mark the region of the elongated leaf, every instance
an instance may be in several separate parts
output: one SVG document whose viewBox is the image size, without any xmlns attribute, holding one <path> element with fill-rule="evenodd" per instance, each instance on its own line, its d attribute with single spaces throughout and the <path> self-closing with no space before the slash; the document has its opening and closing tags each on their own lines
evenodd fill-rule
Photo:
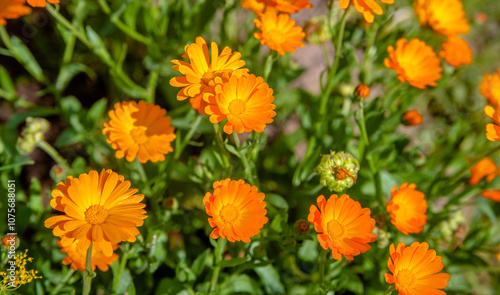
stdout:
<svg viewBox="0 0 500 295">
<path fill-rule="evenodd" d="M 42 69 L 31 52 L 28 48 L 20 39 L 16 37 L 11 38 L 13 48 L 12 49 L 12 53 L 17 60 L 21 63 L 32 76 L 41 82 L 46 82 L 46 79 L 43 73 Z"/>
</svg>

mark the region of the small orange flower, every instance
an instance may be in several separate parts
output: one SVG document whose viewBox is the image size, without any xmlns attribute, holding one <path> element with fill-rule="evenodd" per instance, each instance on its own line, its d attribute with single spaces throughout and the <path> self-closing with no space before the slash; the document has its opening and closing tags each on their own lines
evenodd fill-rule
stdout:
<svg viewBox="0 0 500 295">
<path fill-rule="evenodd" d="M 145 196 L 137 193 L 138 189 L 130 189 L 131 184 L 121 176 L 109 169 L 103 169 L 100 174 L 95 170 L 82 174 L 77 178 L 68 175 L 66 183 L 60 181 L 52 192 L 52 199 L 50 203 L 54 209 L 65 214 L 51 217 L 44 221 L 45 227 L 53 229 L 53 234 L 61 238 L 61 245 L 66 248 L 78 240 L 78 248 L 83 251 L 87 251 L 92 241 L 94 249 L 102 251 L 107 258 L 113 254 L 113 246 L 123 241 L 134 242 L 140 233 L 136 227 L 142 226 L 146 217 L 145 204 L 140 203 Z"/>
<path fill-rule="evenodd" d="M 447 42 L 441 43 L 442 49 L 439 53 L 440 56 L 445 59 L 448 63 L 457 68 L 462 65 L 472 64 L 473 60 L 472 61 L 473 54 L 472 50 L 469 46 L 465 40 L 455 35 L 448 37 Z"/>
<path fill-rule="evenodd" d="M 400 242 L 395 250 L 394 244 L 389 245 L 390 256 L 388 260 L 388 268 L 392 274 L 386 273 L 384 274 L 387 284 L 395 284 L 395 288 L 401 295 L 440 294 L 445 294 L 445 292 L 438 289 L 447 288 L 450 275 L 446 273 L 437 273 L 443 269 L 442 258 L 433 250 L 429 250 L 429 245 L 425 242 L 421 243 L 415 242 L 407 248 L 403 242 Z"/>
<path fill-rule="evenodd" d="M 20 243 L 20 238 L 16 235 L 5 235 L 1 240 L 2 245 L 6 247 L 7 248 L 11 248 L 9 247 L 14 246 L 14 248 L 18 248 L 18 247 Z"/>
<path fill-rule="evenodd" d="M 383 15 L 383 10 L 379 4 L 374 0 L 340 0 L 339 3 L 340 7 L 345 10 L 350 4 L 355 6 L 356 11 L 362 14 L 365 20 L 369 23 L 373 23 L 374 19 L 374 13 L 378 15 Z M 394 4 L 394 0 L 378 0 L 381 2 L 387 4 Z"/>
<path fill-rule="evenodd" d="M 311 0 L 256 0 L 263 3 L 269 7 L 273 7 L 278 11 L 286 13 L 293 13 L 297 12 L 302 9 L 307 8 L 311 8 L 312 6 L 313 5 L 308 2 Z"/>
<path fill-rule="evenodd" d="M 488 18 L 486 14 L 482 12 L 476 12 L 475 16 L 476 22 L 480 24 L 484 24 L 486 22 Z"/>
<path fill-rule="evenodd" d="M 66 247 L 62 247 L 61 241 L 56 241 L 57 246 L 61 248 L 60 251 L 68 255 L 62 261 L 64 265 L 70 265 L 71 268 L 76 271 L 84 271 L 86 266 L 86 258 L 87 252 L 77 247 L 78 242 L 72 243 Z M 104 255 L 102 251 L 93 247 L 92 251 L 91 262 L 91 267 L 94 272 L 96 267 L 96 266 L 102 271 L 104 272 L 108 270 L 110 265 L 111 265 L 118 260 L 118 254 L 114 253 L 108 257 Z M 115 244 L 113 244 L 113 250 L 116 250 L 118 246 Z"/>
<path fill-rule="evenodd" d="M 215 88 L 215 97 L 216 103 L 208 105 L 205 111 L 210 117 L 211 123 L 217 123 L 227 118 L 227 122 L 224 127 L 224 132 L 230 134 L 234 131 L 237 133 L 250 132 L 253 130 L 257 132 L 263 132 L 267 124 L 273 123 L 273 117 L 277 114 L 273 111 L 276 106 L 272 103 L 274 99 L 272 94 L 273 90 L 269 88 L 268 84 L 263 82 L 263 78 L 252 75 L 239 77 L 233 76 L 225 84 L 218 84 Z"/>
<path fill-rule="evenodd" d="M 214 228 L 210 235 L 214 240 L 220 237 L 225 238 L 232 242 L 241 241 L 246 243 L 250 243 L 250 238 L 260 233 L 260 229 L 268 222 L 266 206 L 265 197 L 264 193 L 258 193 L 258 187 L 247 184 L 241 179 L 239 181 L 228 179 L 213 182 L 214 193 L 207 192 L 203 200 L 207 213 L 211 218 L 208 219 L 210 226 Z"/>
<path fill-rule="evenodd" d="M 322 195 L 317 198 L 318 207 L 311 205 L 308 217 L 308 221 L 312 223 L 315 229 L 318 233 L 317 237 L 320 244 L 323 249 L 331 249 L 333 257 L 337 260 L 341 260 L 343 254 L 348 260 L 353 260 L 353 257 L 372 249 L 368 243 L 376 241 L 377 237 L 375 234 L 371 233 L 374 228 L 375 221 L 370 215 L 370 209 L 361 207 L 360 203 L 352 199 L 345 194 L 339 198 L 335 193 L 326 201 L 324 196 Z"/>
<path fill-rule="evenodd" d="M 61 1 L 57 0 L 27 0 L 28 4 L 32 6 L 33 7 L 44 7 L 46 6 L 46 2 L 48 2 L 52 4 L 57 4 Z"/>
<path fill-rule="evenodd" d="M 205 108 L 210 100 L 213 96 L 215 84 L 213 79 L 218 76 L 224 80 L 228 80 L 231 75 L 235 75 L 239 76 L 247 74 L 248 69 L 242 68 L 246 63 L 240 59 L 242 55 L 238 52 L 232 52 L 229 47 L 225 47 L 219 55 L 217 43 L 211 42 L 211 53 L 209 54 L 208 46 L 202 37 L 197 37 L 195 43 L 185 46 L 185 53 L 182 57 L 190 60 L 188 62 L 177 60 L 171 60 L 176 65 L 172 68 L 183 75 L 170 79 L 170 85 L 176 87 L 182 87 L 177 96 L 177 100 L 182 101 L 190 97 L 190 103 L 195 110 L 204 115 Z"/>
<path fill-rule="evenodd" d="M 252 10 L 256 15 L 261 15 L 265 8 L 265 4 L 260 2 L 257 0 L 242 0 L 241 2 L 241 6 L 246 9 L 248 10 Z"/>
<path fill-rule="evenodd" d="M 470 26 L 466 17 L 462 2 L 459 0 L 416 0 L 414 8 L 420 23 L 424 27 L 427 23 L 434 31 L 447 36 L 461 34 L 468 34 L 470 30 Z"/>
<path fill-rule="evenodd" d="M 480 193 L 482 197 L 496 202 L 500 202 L 500 190 L 485 190 Z"/>
<path fill-rule="evenodd" d="M 300 26 L 295 26 L 295 21 L 290 19 L 288 14 L 280 14 L 278 15 L 276 11 L 266 10 L 266 13 L 260 15 L 260 19 L 255 19 L 254 22 L 256 26 L 262 33 L 254 33 L 254 37 L 260 40 L 261 45 L 268 45 L 269 48 L 278 52 L 278 54 L 283 55 L 287 52 L 296 52 L 295 47 L 304 47 L 305 45 L 302 41 L 305 36 L 305 34 Z"/>
<path fill-rule="evenodd" d="M 361 84 L 359 84 L 356 89 L 356 93 L 359 98 L 366 99 L 370 93 L 370 89 L 367 85 Z"/>
<path fill-rule="evenodd" d="M 165 155 L 173 151 L 171 143 L 176 137 L 174 133 L 174 128 L 171 124 L 171 117 L 166 116 L 167 111 L 159 106 L 152 103 L 147 103 L 142 100 L 137 103 L 133 101 L 114 104 L 116 109 L 109 111 L 110 122 L 105 122 L 102 132 L 107 137 L 106 139 L 113 149 L 117 150 L 115 154 L 116 158 L 120 159 L 126 157 L 127 161 L 132 162 L 137 156 L 140 163 L 146 163 L 147 161 L 156 162 L 165 160 Z"/>
<path fill-rule="evenodd" d="M 480 84 L 480 89 L 479 91 L 482 96 L 486 98 L 491 105 L 495 106 L 499 106 L 500 102 L 500 67 L 497 73 L 489 74 L 490 73 L 484 74 L 482 80 Z"/>
<path fill-rule="evenodd" d="M 490 107 L 489 105 L 485 107 L 484 111 L 487 116 L 493 120 L 495 124 L 487 124 L 486 127 L 486 135 L 488 140 L 493 141 L 500 141 L 500 113 L 498 108 L 495 110 L 491 105 Z"/>
<path fill-rule="evenodd" d="M 16 19 L 20 17 L 31 13 L 31 9 L 29 7 L 25 6 L 26 0 L 0 0 L 0 25 L 5 27 L 6 23 L 6 19 Z"/>
<path fill-rule="evenodd" d="M 399 190 L 396 184 L 391 191 L 391 201 L 385 206 L 391 218 L 391 223 L 400 231 L 407 236 L 411 233 L 419 233 L 423 231 L 427 220 L 426 212 L 428 208 L 424 193 L 415 190 L 416 186 L 415 184 L 409 184 L 405 182 L 400 186 Z"/>
<path fill-rule="evenodd" d="M 415 109 L 416 110 L 412 110 L 406 111 L 403 115 L 403 119 L 406 124 L 410 126 L 413 126 L 420 125 L 423 123 L 423 119 L 421 114 Z"/>
<path fill-rule="evenodd" d="M 492 181 L 495 177 L 499 175 L 500 170 L 499 170 L 497 165 L 493 159 L 487 157 L 483 159 L 471 168 L 471 177 L 469 181 L 469 185 L 477 185 L 484 177 L 488 183 Z"/>
<path fill-rule="evenodd" d="M 424 89 L 427 85 L 432 86 L 436 86 L 438 80 L 442 77 L 441 73 L 442 69 L 440 65 L 440 61 L 433 49 L 422 41 L 417 39 L 412 39 L 409 43 L 406 39 L 402 38 L 397 41 L 396 49 L 392 46 L 387 47 L 389 58 L 384 58 L 384 65 L 388 68 L 392 68 L 397 72 L 399 80 L 404 83 L 406 80 L 411 85 L 417 88 Z"/>
<path fill-rule="evenodd" d="M 500 242 L 498 246 L 499 248 L 499 253 L 497 255 L 497 260 L 500 261 Z"/>
</svg>

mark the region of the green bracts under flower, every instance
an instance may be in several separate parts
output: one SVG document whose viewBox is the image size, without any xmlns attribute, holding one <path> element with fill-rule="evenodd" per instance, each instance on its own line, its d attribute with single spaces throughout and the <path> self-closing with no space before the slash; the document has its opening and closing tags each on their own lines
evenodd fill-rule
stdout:
<svg viewBox="0 0 500 295">
<path fill-rule="evenodd" d="M 328 188 L 330 191 L 341 192 L 353 186 L 356 182 L 359 165 L 358 161 L 350 154 L 342 151 L 338 152 L 331 151 L 329 155 L 323 155 L 320 163 L 317 168 L 317 171 L 320 176 L 320 184 Z"/>
</svg>

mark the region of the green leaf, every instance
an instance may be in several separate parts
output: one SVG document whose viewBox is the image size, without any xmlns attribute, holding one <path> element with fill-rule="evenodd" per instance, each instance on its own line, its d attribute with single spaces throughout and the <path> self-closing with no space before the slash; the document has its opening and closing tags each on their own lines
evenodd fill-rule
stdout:
<svg viewBox="0 0 500 295">
<path fill-rule="evenodd" d="M 208 257 L 211 251 L 209 250 L 211 249 L 207 249 L 199 255 L 198 256 L 193 262 L 191 266 L 191 269 L 196 276 L 199 276 L 202 272 L 206 264 L 207 260 Z"/>
<path fill-rule="evenodd" d="M 173 295 L 177 294 L 183 290 L 183 285 L 182 287 L 181 283 L 176 280 L 169 278 L 165 278 L 160 281 L 160 282 L 156 290 L 155 295 Z"/>
<path fill-rule="evenodd" d="M 87 26 L 86 29 L 88 38 L 93 47 L 93 50 L 96 55 L 101 58 L 102 61 L 112 68 L 114 67 L 114 61 L 113 61 L 102 40 L 98 34 L 89 26 Z"/>
<path fill-rule="evenodd" d="M 267 293 L 270 294 L 285 294 L 285 289 L 281 281 L 279 274 L 275 268 L 271 265 L 267 265 L 267 266 L 255 268 L 255 272 L 257 273 L 261 280 Z"/>
<path fill-rule="evenodd" d="M 67 96 L 62 99 L 61 102 L 62 113 L 67 115 L 75 113 L 80 113 L 82 106 L 80 102 L 76 97 L 72 96 Z"/>
<path fill-rule="evenodd" d="M 25 68 L 31 75 L 39 81 L 44 83 L 47 81 L 43 73 L 42 69 L 31 52 L 28 48 L 20 39 L 16 37 L 11 37 L 12 45 L 12 49 L 11 51 L 14 56 Z"/>
<path fill-rule="evenodd" d="M 107 98 L 103 98 L 94 103 L 88 111 L 87 116 L 88 119 L 95 124 L 101 119 L 106 109 L 107 105 Z"/>
<path fill-rule="evenodd" d="M 318 258 L 318 243 L 316 239 L 312 240 L 305 240 L 300 248 L 299 247 L 298 256 L 299 258 L 305 261 L 313 262 L 317 260 Z"/>
<path fill-rule="evenodd" d="M 246 257 L 240 257 L 236 258 L 228 260 L 223 260 L 220 262 L 220 266 L 223 267 L 232 267 L 240 265 L 248 261 L 248 258 Z"/>
<path fill-rule="evenodd" d="M 56 141 L 54 145 L 57 147 L 63 147 L 67 146 L 72 145 L 85 140 L 85 135 L 75 131 L 71 129 L 65 129 L 59 136 Z"/>
<path fill-rule="evenodd" d="M 17 95 L 16 93 L 14 84 L 10 76 L 10 75 L 7 71 L 3 66 L 0 66 L 0 84 L 1 88 L 6 95 L 4 98 L 8 100 L 13 100 Z"/>
<path fill-rule="evenodd" d="M 86 65 L 79 63 L 74 63 L 63 65 L 60 71 L 56 81 L 55 86 L 57 90 L 62 91 L 66 88 L 72 79 L 78 74 L 82 72 L 86 73 L 90 77 L 95 77 L 96 75 L 94 71 Z"/>
<path fill-rule="evenodd" d="M 277 208 L 282 209 L 288 209 L 289 207 L 288 203 L 287 202 L 282 196 L 275 194 L 267 194 L 266 197 L 266 202 L 270 203 L 271 204 Z"/>
<path fill-rule="evenodd" d="M 260 289 L 258 285 L 253 279 L 248 276 L 244 274 L 242 275 L 238 275 L 230 277 L 231 278 L 220 285 L 220 291 L 216 294 L 222 295 L 226 295 L 242 293 L 250 294 L 255 295 L 259 295 L 263 294 L 262 290 Z"/>
</svg>

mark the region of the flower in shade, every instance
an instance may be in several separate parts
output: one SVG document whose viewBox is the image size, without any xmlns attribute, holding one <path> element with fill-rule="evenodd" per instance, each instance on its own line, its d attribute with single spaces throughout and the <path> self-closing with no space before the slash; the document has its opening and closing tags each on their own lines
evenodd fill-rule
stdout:
<svg viewBox="0 0 500 295">
<path fill-rule="evenodd" d="M 259 15 L 263 12 L 265 8 L 265 4 L 260 2 L 257 0 L 242 0 L 241 2 L 241 6 L 246 9 L 251 10 L 257 15 Z"/>
<path fill-rule="evenodd" d="M 373 23 L 374 19 L 374 13 L 378 15 L 382 15 L 383 11 L 382 7 L 378 4 L 376 0 L 340 0 L 339 3 L 340 7 L 345 10 L 350 4 L 355 6 L 356 11 L 362 14 L 365 20 L 369 23 Z M 394 0 L 378 0 L 382 3 L 387 4 L 394 4 Z"/>
<path fill-rule="evenodd" d="M 481 192 L 480 195 L 485 198 L 496 202 L 500 202 L 500 190 L 485 190 Z"/>
<path fill-rule="evenodd" d="M 34 7 L 44 7 L 46 6 L 46 2 L 48 2 L 52 4 L 56 4 L 59 3 L 59 0 L 27 0 L 28 4 Z"/>
<path fill-rule="evenodd" d="M 0 25 L 5 27 L 6 23 L 6 19 L 16 19 L 27 14 L 31 13 L 31 9 L 29 7 L 25 6 L 26 0 L 0 0 Z"/>
<path fill-rule="evenodd" d="M 484 177 L 488 183 L 492 181 L 495 177 L 499 175 L 500 170 L 499 170 L 497 165 L 493 159 L 486 157 L 473 166 L 470 171 L 471 173 L 471 177 L 469 180 L 469 185 L 477 185 Z"/>
<path fill-rule="evenodd" d="M 94 170 L 81 174 L 78 178 L 68 177 L 66 183 L 62 182 L 57 184 L 57 188 L 52 191 L 52 199 L 50 203 L 54 209 L 65 214 L 48 218 L 45 222 L 45 227 L 53 229 L 53 234 L 61 238 L 61 247 L 67 247 L 78 240 L 78 247 L 85 252 L 92 242 L 94 249 L 102 251 L 104 255 L 108 257 L 112 255 L 114 245 L 124 241 L 134 242 L 140 233 L 136 227 L 142 226 L 146 217 L 145 204 L 139 203 L 144 199 L 144 194 L 136 194 L 138 190 L 130 188 L 131 184 L 115 172 L 103 169 L 100 174 Z"/>
<path fill-rule="evenodd" d="M 395 284 L 395 288 L 400 294 L 409 295 L 432 294 L 445 294 L 445 292 L 438 289 L 447 288 L 450 275 L 446 273 L 439 273 L 443 268 L 442 258 L 433 250 L 429 250 L 429 245 L 425 242 L 421 243 L 415 242 L 407 248 L 402 241 L 395 249 L 394 243 L 389 246 L 390 256 L 387 263 L 389 269 L 392 274 L 386 273 L 384 274 L 387 284 Z"/>
<path fill-rule="evenodd" d="M 481 95 L 487 99 L 490 104 L 494 106 L 498 106 L 500 101 L 500 67 L 497 73 L 490 74 L 488 73 L 484 74 L 481 82 L 479 91 Z"/>
<path fill-rule="evenodd" d="M 313 4 L 309 4 L 310 0 L 256 0 L 263 3 L 269 7 L 273 7 L 277 10 L 281 12 L 288 13 L 293 13 L 297 12 L 302 9 L 307 8 L 311 8 Z"/>
<path fill-rule="evenodd" d="M 359 98 L 366 99 L 370 93 L 370 89 L 367 85 L 361 84 L 359 84 L 356 88 L 356 94 Z"/>
<path fill-rule="evenodd" d="M 370 209 L 366 208 L 362 208 L 359 202 L 355 201 L 345 194 L 339 198 L 334 194 L 326 201 L 324 196 L 322 195 L 317 198 L 318 207 L 311 205 L 308 217 L 308 221 L 312 223 L 315 229 L 318 233 L 317 237 L 321 247 L 325 249 L 331 249 L 333 257 L 337 260 L 341 260 L 343 254 L 348 260 L 353 260 L 353 256 L 358 255 L 372 249 L 368 243 L 376 241 L 377 237 L 373 232 L 375 221 L 370 215 Z"/>
<path fill-rule="evenodd" d="M 406 111 L 403 115 L 403 119 L 406 125 L 413 126 L 422 124 L 423 120 L 422 115 L 415 109 L 416 110 L 412 110 Z"/>
<path fill-rule="evenodd" d="M 62 261 L 64 265 L 69 265 L 73 270 L 77 270 L 84 271 L 86 266 L 86 259 L 87 251 L 81 249 L 77 247 L 77 243 L 72 243 L 65 247 L 62 246 L 60 241 L 56 241 L 57 246 L 61 248 L 60 251 L 68 255 Z M 91 267 L 94 272 L 96 267 L 96 266 L 102 271 L 107 271 L 114 262 L 118 260 L 118 254 L 114 253 L 110 257 L 105 256 L 101 250 L 94 246 L 92 250 L 91 263 Z M 118 246 L 115 244 L 113 244 L 113 250 L 116 250 Z"/>
<path fill-rule="evenodd" d="M 260 233 L 260 229 L 268 222 L 266 206 L 265 197 L 264 193 L 259 193 L 257 187 L 249 185 L 242 180 L 233 180 L 229 179 L 213 182 L 214 193 L 209 192 L 204 196 L 203 203 L 209 216 L 208 220 L 211 227 L 214 228 L 210 235 L 213 239 L 222 238 L 227 238 L 230 242 L 241 241 L 246 243 L 250 243 L 250 238 Z"/>
<path fill-rule="evenodd" d="M 14 235 L 8 234 L 1 239 L 1 243 L 6 249 L 10 249 L 13 245 L 14 248 L 12 249 L 17 249 L 19 246 L 20 242 L 20 238 L 16 235 Z"/>
<path fill-rule="evenodd" d="M 211 123 L 218 123 L 227 118 L 224 130 L 227 134 L 232 134 L 233 130 L 237 133 L 250 132 L 253 130 L 257 132 L 263 132 L 267 124 L 272 123 L 273 118 L 276 114 L 274 110 L 276 106 L 272 103 L 274 99 L 273 95 L 273 90 L 269 88 L 268 84 L 263 82 L 263 78 L 252 75 L 238 77 L 233 76 L 225 83 L 217 84 L 215 88 L 215 104 L 211 104 L 206 107 L 205 111 L 210 117 Z"/>
<path fill-rule="evenodd" d="M 424 27 L 427 23 L 434 31 L 447 36 L 461 34 L 468 34 L 470 30 L 470 26 L 466 17 L 462 2 L 459 0 L 416 0 L 414 8 L 420 23 Z"/>
<path fill-rule="evenodd" d="M 400 231 L 407 236 L 411 233 L 418 233 L 422 232 L 427 220 L 426 210 L 427 212 L 427 202 L 423 193 L 415 189 L 417 185 L 413 184 L 403 183 L 398 190 L 398 185 L 394 186 L 391 192 L 391 201 L 385 206 L 391 218 L 391 223 Z"/>
<path fill-rule="evenodd" d="M 488 140 L 493 141 L 500 141 L 500 113 L 498 108 L 495 110 L 491 105 L 490 107 L 489 105 L 485 107 L 484 111 L 487 116 L 493 120 L 495 124 L 491 124 L 491 123 L 486 125 L 486 135 Z"/>
<path fill-rule="evenodd" d="M 174 151 L 170 143 L 177 137 L 174 133 L 174 128 L 171 124 L 171 117 L 166 116 L 167 111 L 159 106 L 152 103 L 147 103 L 142 100 L 138 103 L 134 101 L 120 103 L 116 103 L 113 110 L 109 111 L 110 122 L 105 122 L 102 132 L 107 137 L 106 139 L 113 149 L 117 150 L 115 156 L 119 159 L 125 157 L 127 161 L 132 162 L 137 156 L 140 163 L 146 163 L 147 161 L 156 162 L 165 160 L 165 154 Z"/>
<path fill-rule="evenodd" d="M 304 47 L 305 45 L 302 41 L 305 36 L 305 34 L 300 26 L 296 26 L 294 20 L 291 20 L 288 14 L 277 14 L 277 12 L 268 9 L 264 14 L 261 14 L 259 19 L 255 19 L 254 22 L 256 26 L 262 33 L 254 33 L 255 38 L 259 39 L 262 45 L 268 45 L 269 48 L 278 52 L 278 54 L 283 55 L 287 52 L 296 52 L 295 47 Z"/>
<path fill-rule="evenodd" d="M 397 41 L 396 50 L 392 45 L 387 48 L 390 57 L 384 59 L 384 65 L 388 68 L 394 69 L 398 75 L 398 79 L 402 82 L 408 81 L 409 84 L 417 88 L 423 89 L 427 86 L 436 86 L 438 80 L 442 77 L 441 73 L 442 69 L 440 65 L 440 61 L 433 49 L 422 41 L 417 39 L 413 39 L 408 42 L 405 38 L 402 38 Z"/>
<path fill-rule="evenodd" d="M 219 77 L 224 80 L 228 80 L 230 76 L 235 75 L 239 76 L 247 74 L 248 69 L 241 68 L 246 64 L 243 60 L 240 60 L 241 56 L 239 52 L 232 52 L 229 47 L 225 47 L 219 55 L 218 45 L 214 42 L 211 43 L 211 52 L 209 53 L 208 47 L 205 41 L 202 37 L 197 37 L 195 43 L 185 46 L 185 53 L 182 57 L 188 59 L 189 62 L 178 60 L 171 60 L 174 64 L 173 69 L 181 73 L 182 76 L 175 77 L 170 80 L 170 85 L 183 88 L 177 93 L 177 99 L 180 101 L 190 98 L 190 103 L 194 109 L 201 114 L 205 114 L 205 108 L 210 100 L 213 97 L 215 84 L 214 78 Z"/>
<path fill-rule="evenodd" d="M 441 43 L 442 50 L 439 53 L 440 57 L 444 58 L 448 63 L 456 68 L 462 65 L 472 64 L 473 60 L 472 61 L 473 54 L 472 50 L 469 46 L 465 40 L 455 35 L 448 37 L 446 42 Z"/>
</svg>

